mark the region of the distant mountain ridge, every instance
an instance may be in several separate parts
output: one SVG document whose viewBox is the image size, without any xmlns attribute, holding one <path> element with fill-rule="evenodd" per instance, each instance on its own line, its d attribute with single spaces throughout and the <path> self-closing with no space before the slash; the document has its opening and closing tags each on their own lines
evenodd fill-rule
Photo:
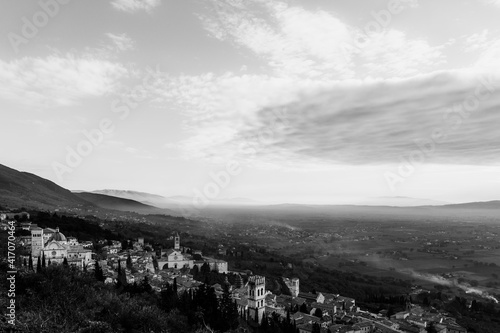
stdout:
<svg viewBox="0 0 500 333">
<path fill-rule="evenodd" d="M 192 205 L 193 201 L 192 197 L 179 195 L 166 197 L 160 195 L 136 191 L 109 189 L 105 189 L 103 190 L 96 190 L 89 192 L 92 193 L 108 195 L 137 201 L 147 205 L 149 205 L 165 209 L 179 209 L 179 208 Z M 246 198 L 231 198 L 223 199 L 219 199 L 211 200 L 211 204 L 216 206 L 225 205 L 257 205 L 262 203 Z"/>
<path fill-rule="evenodd" d="M 103 190 L 97 190 L 90 192 L 90 193 L 107 195 L 130 200 L 134 200 L 143 204 L 153 206 L 164 209 L 174 209 L 180 205 L 178 204 L 190 203 L 191 199 L 186 197 L 186 200 L 178 200 L 161 196 L 161 195 L 154 194 L 136 191 L 124 190 L 108 189 Z"/>
<path fill-rule="evenodd" d="M 422 198 L 417 198 L 401 196 L 394 196 L 390 197 L 383 197 L 369 198 L 358 203 L 358 205 L 377 206 L 382 206 L 405 207 L 430 206 L 441 206 L 451 204 L 448 202 L 435 200 Z"/>
<path fill-rule="evenodd" d="M 500 209 L 500 200 L 493 200 L 495 201 L 477 202 L 464 203 L 456 204 L 449 204 L 442 207 L 445 207 L 455 209 L 494 209 L 492 210 Z"/>
<path fill-rule="evenodd" d="M 122 211 L 126 211 L 135 212 L 141 214 L 161 214 L 174 213 L 171 211 L 167 211 L 163 209 L 149 205 L 147 205 L 137 201 L 108 195 L 94 193 L 84 192 L 79 193 L 74 193 L 79 197 L 101 208 Z"/>
</svg>

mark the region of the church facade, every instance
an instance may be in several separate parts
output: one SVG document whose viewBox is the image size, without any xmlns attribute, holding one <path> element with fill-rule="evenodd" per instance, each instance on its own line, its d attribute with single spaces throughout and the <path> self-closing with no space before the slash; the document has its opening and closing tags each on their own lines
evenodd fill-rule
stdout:
<svg viewBox="0 0 500 333">
<path fill-rule="evenodd" d="M 203 260 L 199 260 L 195 261 L 192 255 L 186 253 L 182 253 L 180 243 L 180 237 L 177 232 L 174 237 L 174 247 L 164 252 L 162 250 L 160 258 L 158 258 L 158 265 L 159 269 L 178 269 L 187 268 L 192 269 L 196 265 L 199 269 L 205 262 L 209 265 L 211 270 L 217 271 L 221 273 L 227 273 L 228 269 L 227 261 L 209 258 L 203 258 Z"/>
<path fill-rule="evenodd" d="M 177 232 L 174 237 L 174 248 L 173 248 L 161 253 L 161 257 L 158 262 L 159 269 L 166 269 L 170 268 L 177 269 L 181 269 L 185 267 L 190 268 L 190 269 L 194 267 L 194 261 L 191 255 L 187 254 L 183 254 L 180 247 L 180 237 Z"/>
</svg>

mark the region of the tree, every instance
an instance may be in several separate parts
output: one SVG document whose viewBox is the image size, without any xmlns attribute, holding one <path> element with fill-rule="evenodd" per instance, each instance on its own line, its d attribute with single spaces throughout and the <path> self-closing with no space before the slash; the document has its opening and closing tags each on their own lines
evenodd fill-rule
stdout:
<svg viewBox="0 0 500 333">
<path fill-rule="evenodd" d="M 308 314 L 307 307 L 308 306 L 304 303 L 303 302 L 299 309 L 300 312 Z"/>
<path fill-rule="evenodd" d="M 206 273 L 210 273 L 210 267 L 208 263 L 206 261 L 201 267 L 201 273 L 206 274 Z"/>
<path fill-rule="evenodd" d="M 105 280 L 102 268 L 100 266 L 98 261 L 96 261 L 95 264 L 94 275 L 96 279 L 97 280 L 102 282 L 106 281 Z"/>
<path fill-rule="evenodd" d="M 131 270 L 132 268 L 133 267 L 131 258 L 130 253 L 129 253 L 126 260 L 126 264 L 127 268 Z"/>
<path fill-rule="evenodd" d="M 177 294 L 174 291 L 173 287 L 168 283 L 167 283 L 165 287 L 162 290 L 160 294 L 160 306 L 164 311 L 169 312 L 175 308 L 177 304 L 178 300 Z M 198 291 L 199 294 L 202 291 Z M 201 301 L 197 303 L 201 304 Z"/>
<path fill-rule="evenodd" d="M 152 291 L 152 288 L 149 282 L 148 276 L 144 276 L 144 278 L 142 282 L 141 283 L 140 288 L 142 292 L 146 292 L 148 293 Z"/>
<path fill-rule="evenodd" d="M 157 256 L 153 256 L 153 264 L 155 271 L 159 270 L 159 266 L 158 261 L 156 257 Z"/>
<path fill-rule="evenodd" d="M 323 313 L 321 309 L 320 308 L 316 308 L 315 313 L 314 311 L 314 316 L 315 316 L 321 319 L 323 317 Z"/>
<path fill-rule="evenodd" d="M 37 265 L 36 272 L 39 273 L 40 273 L 42 269 L 41 265 L 41 261 L 40 256 L 38 256 L 37 261 Z"/>
<path fill-rule="evenodd" d="M 191 273 L 194 276 L 192 277 L 196 277 L 197 274 L 199 274 L 199 267 L 197 265 L 193 265 L 195 266 L 193 267 Z"/>
<path fill-rule="evenodd" d="M 122 268 L 121 267 L 121 262 L 122 261 L 118 260 L 118 273 L 116 287 L 121 290 L 123 290 L 124 286 L 125 288 L 127 284 L 126 274 Z"/>
<path fill-rule="evenodd" d="M 238 324 L 238 313 L 236 301 L 232 300 L 229 289 L 229 285 L 224 284 L 223 294 L 220 300 L 220 306 L 219 304 L 220 309 L 221 317 L 220 325 L 217 325 L 217 328 L 222 331 L 231 330 L 237 328 Z"/>
<path fill-rule="evenodd" d="M 45 268 L 46 266 L 46 262 L 45 255 L 43 252 L 42 261 L 42 268 Z"/>
<path fill-rule="evenodd" d="M 321 333 L 321 328 L 319 324 L 315 322 L 312 327 L 312 333 Z"/>
<path fill-rule="evenodd" d="M 32 255 L 30 252 L 28 264 L 28 269 L 31 271 L 33 271 L 33 260 Z"/>
<path fill-rule="evenodd" d="M 264 313 L 260 326 L 260 329 L 264 332 L 268 332 L 268 331 L 270 328 L 269 321 L 267 315 Z M 256 318 L 258 315 L 256 311 L 256 313 Z M 256 319 L 258 319 L 257 317 Z"/>
<path fill-rule="evenodd" d="M 48 264 L 49 267 L 51 265 L 51 261 L 49 257 Z M 66 258 L 65 257 L 65 259 L 66 259 Z"/>
<path fill-rule="evenodd" d="M 173 292 L 177 295 L 178 292 L 177 287 L 177 280 L 175 277 L 173 281 L 173 287 L 172 285 L 173 289 Z"/>
</svg>

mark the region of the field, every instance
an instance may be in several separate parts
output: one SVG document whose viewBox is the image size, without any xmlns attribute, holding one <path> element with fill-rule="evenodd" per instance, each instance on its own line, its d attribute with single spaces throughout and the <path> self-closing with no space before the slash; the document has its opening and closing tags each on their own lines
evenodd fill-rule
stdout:
<svg viewBox="0 0 500 333">
<path fill-rule="evenodd" d="M 464 215 L 463 212 L 446 214 L 427 211 L 423 214 L 402 210 L 387 212 L 380 210 L 370 214 L 365 211 L 358 211 L 322 209 L 303 209 L 296 211 L 292 209 L 250 211 L 250 210 L 212 211 L 212 222 L 220 226 L 224 233 L 221 237 L 221 243 L 227 242 L 233 246 L 244 245 L 265 248 L 267 252 L 299 261 L 304 265 L 338 270 L 363 275 L 404 279 L 427 290 L 444 287 L 463 295 L 465 291 L 500 296 L 500 221 L 487 214 L 472 212 Z"/>
</svg>

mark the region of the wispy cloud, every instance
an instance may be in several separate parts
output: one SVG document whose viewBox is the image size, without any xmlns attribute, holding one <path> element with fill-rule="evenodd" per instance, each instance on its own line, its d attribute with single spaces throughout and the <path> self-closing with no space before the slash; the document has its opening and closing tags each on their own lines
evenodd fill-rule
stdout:
<svg viewBox="0 0 500 333">
<path fill-rule="evenodd" d="M 494 7 L 500 8 L 500 0 L 479 0 L 482 2 L 486 4 L 496 6 Z"/>
<path fill-rule="evenodd" d="M 466 71 L 458 72 L 445 72 L 416 76 L 410 79 L 376 80 L 354 80 L 327 83 L 297 82 L 293 80 L 273 79 L 256 76 L 237 77 L 231 74 L 221 77 L 207 76 L 204 80 L 183 78 L 184 87 L 178 81 L 167 84 L 169 93 L 163 97 L 193 103 L 193 114 L 187 128 L 193 135 L 176 146 L 191 158 L 206 158 L 217 162 L 236 158 L 241 161 L 248 160 L 281 166 L 306 163 L 311 164 L 370 164 L 399 163 L 401 157 L 418 148 L 416 142 L 431 140 L 435 130 L 444 130 L 449 137 L 439 144 L 428 163 L 483 164 L 500 162 L 500 133 L 497 129 L 500 116 L 494 109 L 500 107 L 500 95 L 498 78 L 477 75 Z M 464 111 L 464 102 L 478 94 L 486 96 L 471 113 Z M 194 104 L 205 105 L 205 111 L 198 110 Z M 459 112 L 465 112 L 468 116 L 459 116 Z"/>
<path fill-rule="evenodd" d="M 113 45 L 113 48 L 117 50 L 118 51 L 124 51 L 133 49 L 135 43 L 133 39 L 131 38 L 125 33 L 120 34 L 106 33 L 105 35 L 110 39 Z"/>
<path fill-rule="evenodd" d="M 378 33 L 367 34 L 359 28 L 346 24 L 336 17 L 334 13 L 321 10 L 307 10 L 298 6 L 292 6 L 282 2 L 272 2 L 257 0 L 244 2 L 238 1 L 218 1 L 212 0 L 209 14 L 199 16 L 205 28 L 215 38 L 249 49 L 256 55 L 266 61 L 269 66 L 274 69 L 276 75 L 313 79 L 346 79 L 358 76 L 387 77 L 402 77 L 433 70 L 443 61 L 440 46 L 432 46 L 423 39 L 416 40 L 408 39 L 404 33 L 393 29 L 387 29 Z M 362 46 L 357 40 L 364 39 Z"/>
<path fill-rule="evenodd" d="M 407 155 L 418 148 L 417 142 L 430 142 L 438 129 L 449 136 L 436 146 L 436 152 L 429 158 L 428 163 L 479 164 L 500 163 L 500 133 L 497 129 L 497 125 L 500 121 L 500 113 L 493 111 L 500 106 L 500 92 L 491 79 L 482 78 L 491 81 L 485 86 L 480 77 L 457 73 L 444 73 L 416 77 L 408 80 L 398 80 L 390 82 L 362 82 L 352 85 L 338 85 L 317 93 L 287 106 L 286 119 L 289 125 L 286 131 L 277 131 L 272 141 L 262 142 L 260 151 L 270 159 L 299 161 L 313 158 L 327 163 L 364 164 L 399 163 L 401 157 Z M 258 114 L 261 119 L 233 138 L 231 145 L 247 137 L 256 135 L 264 130 L 262 124 L 270 123 L 271 110 L 261 110 Z M 487 99 L 479 102 L 474 110 L 467 112 L 464 108 L 464 102 L 477 95 L 479 90 Z M 460 117 L 458 112 L 465 112 L 468 116 Z"/>
<path fill-rule="evenodd" d="M 42 58 L 27 57 L 7 62 L 0 59 L 0 98 L 11 100 L 21 104 L 32 106 L 60 106 L 76 104 L 81 98 L 100 96 L 113 92 L 119 79 L 127 75 L 127 69 L 119 63 L 115 63 L 88 55 L 77 56 L 72 54 L 53 55 Z"/>
<path fill-rule="evenodd" d="M 161 4 L 161 0 L 115 0 L 111 2 L 111 3 L 114 8 L 118 10 L 130 13 L 141 11 L 145 11 L 151 13 L 153 9 L 157 7 Z"/>
</svg>

